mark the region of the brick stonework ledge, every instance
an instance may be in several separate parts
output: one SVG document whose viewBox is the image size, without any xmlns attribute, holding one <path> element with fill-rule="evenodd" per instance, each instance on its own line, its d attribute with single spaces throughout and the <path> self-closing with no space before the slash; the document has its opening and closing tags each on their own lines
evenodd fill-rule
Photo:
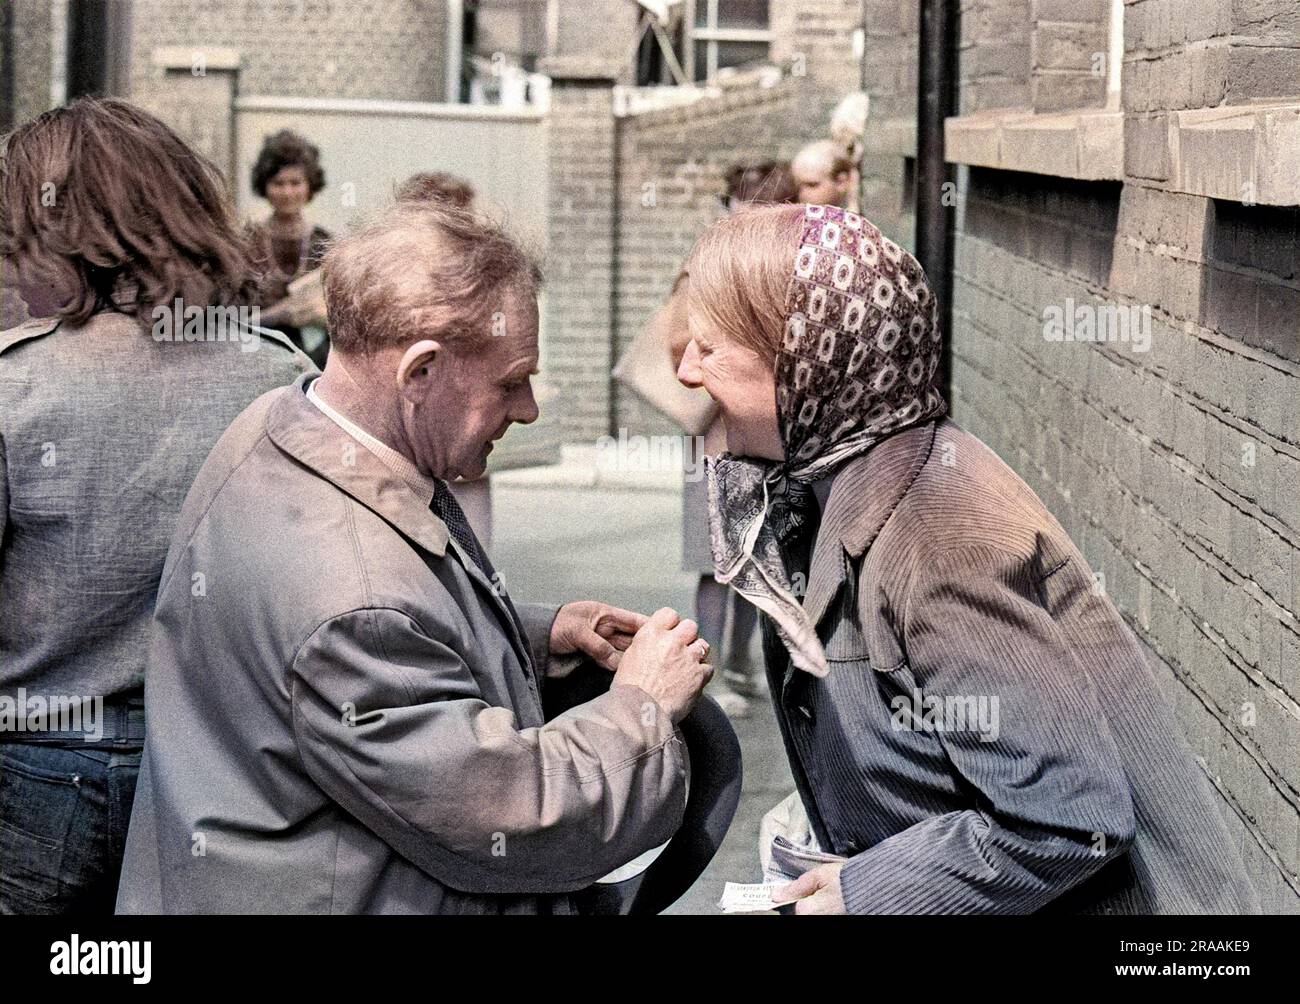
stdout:
<svg viewBox="0 0 1300 1004">
<path fill-rule="evenodd" d="M 165 70 L 180 70 L 191 71 L 195 64 L 197 58 L 201 57 L 203 66 L 208 70 L 233 71 L 240 69 L 241 57 L 237 49 L 226 47 L 199 46 L 195 47 L 177 46 L 152 48 L 151 59 L 153 64 Z"/>
<path fill-rule="evenodd" d="M 1300 101 L 1199 109 L 1171 112 L 1168 132 L 1170 173 L 1169 190 L 1223 200 L 1242 201 L 1248 185 L 1254 187 L 1253 202 L 1279 206 L 1300 206 Z"/>
<path fill-rule="evenodd" d="M 946 160 L 953 163 L 1085 180 L 1121 180 L 1124 175 L 1123 148 L 1124 112 L 1101 109 L 1083 110 L 1065 113 L 1037 114 L 1025 109 L 996 109 L 950 118 L 945 123 Z"/>
</svg>

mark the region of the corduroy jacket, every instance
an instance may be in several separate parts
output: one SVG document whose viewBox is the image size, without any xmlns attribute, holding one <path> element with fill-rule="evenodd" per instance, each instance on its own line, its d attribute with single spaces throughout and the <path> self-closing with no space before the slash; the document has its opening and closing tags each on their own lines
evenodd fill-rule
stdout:
<svg viewBox="0 0 1300 1004">
<path fill-rule="evenodd" d="M 1216 793 L 1181 734 L 1137 639 L 1095 581 L 1082 555 L 1032 490 L 985 445 L 947 419 L 900 432 L 844 466 L 835 476 L 812 549 L 804 605 L 826 649 L 831 671 L 823 680 L 793 668 L 764 616 L 764 649 L 778 718 L 798 788 L 820 846 L 848 858 L 840 877 L 849 913 L 1026 913 L 1045 909 L 1113 913 L 1257 913 L 1258 899 L 1224 823 Z"/>
</svg>

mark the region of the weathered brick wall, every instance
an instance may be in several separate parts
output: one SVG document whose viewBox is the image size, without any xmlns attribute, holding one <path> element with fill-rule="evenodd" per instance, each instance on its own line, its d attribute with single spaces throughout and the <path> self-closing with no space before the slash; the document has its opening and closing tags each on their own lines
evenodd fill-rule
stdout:
<svg viewBox="0 0 1300 1004">
<path fill-rule="evenodd" d="M 797 57 L 807 75 L 816 85 L 806 97 L 813 105 L 808 112 L 813 118 L 823 119 L 843 96 L 861 88 L 861 65 L 852 55 L 851 35 L 863 26 L 863 0 L 770 0 L 770 24 L 773 32 L 772 59 L 779 63 Z"/>
<path fill-rule="evenodd" d="M 168 85 L 161 70 L 152 63 L 155 47 L 230 47 L 241 55 L 240 94 L 424 101 L 443 101 L 445 88 L 446 3 L 419 0 L 133 0 L 132 96 L 148 104 L 153 94 Z"/>
<path fill-rule="evenodd" d="M 609 368 L 664 301 L 681 266 L 698 236 L 720 214 L 725 172 L 735 163 L 770 158 L 790 159 L 804 143 L 827 135 L 831 109 L 847 94 L 860 88 L 860 64 L 853 54 L 851 34 L 863 24 L 860 0 L 775 0 L 771 5 L 772 59 L 796 73 L 772 87 L 735 85 L 691 104 L 621 116 L 616 121 L 614 170 L 607 169 L 605 97 L 562 98 L 550 115 L 552 206 L 562 207 L 551 226 L 547 365 L 566 390 L 555 406 L 564 409 L 570 439 L 592 439 L 619 427 L 645 434 L 669 434 L 677 431 L 667 420 L 619 386 L 610 387 Z M 601 60 L 622 49 L 611 41 L 616 24 L 602 41 L 589 35 L 589 17 L 581 23 L 586 34 L 569 40 L 587 60 Z M 605 262 L 594 248 L 605 240 L 605 182 L 615 178 L 610 210 L 614 250 L 612 263 Z M 600 102 L 599 114 L 591 113 L 591 102 Z"/>
<path fill-rule="evenodd" d="M 1110 0 L 1033 0 L 1032 9 L 1033 22 L 1031 42 L 1033 108 L 1039 113 L 1105 106 L 1107 92 L 1106 62 L 1108 58 L 1108 37 Z"/>
<path fill-rule="evenodd" d="M 1240 104 L 1259 99 L 1295 94 L 1300 76 L 1300 8 L 1285 0 L 1125 0 L 1125 75 L 1126 107 L 1140 111 L 1206 107 L 1222 104 Z"/>
<path fill-rule="evenodd" d="M 612 79 L 566 80 L 555 77 L 548 123 L 549 194 L 548 239 L 546 262 L 546 379 L 561 390 L 549 407 L 559 415 L 566 441 L 590 440 L 607 432 L 610 424 L 611 345 L 613 288 L 615 268 L 614 239 L 615 133 Z"/>
<path fill-rule="evenodd" d="M 905 247 L 912 248 L 914 236 L 914 209 L 915 125 L 917 105 L 917 64 L 920 0 L 864 0 L 866 58 L 863 62 L 864 87 L 871 102 L 864 143 L 862 212 L 882 231 Z"/>
<path fill-rule="evenodd" d="M 961 4 L 961 35 L 959 43 L 960 113 L 965 114 L 989 108 L 1031 107 L 1033 79 L 1030 41 L 1032 26 L 1031 0 L 964 0 Z"/>
<path fill-rule="evenodd" d="M 1123 182 L 1089 182 L 971 168 L 960 195 L 952 340 L 955 416 L 1016 468 L 1070 532 L 1147 650 L 1192 748 L 1222 796 L 1224 813 L 1269 911 L 1300 913 L 1300 467 L 1300 291 L 1296 264 L 1297 208 L 1218 200 L 1181 190 L 1169 113 L 1300 91 L 1300 76 L 1290 67 L 1300 35 L 1294 4 L 1139 0 L 1126 4 L 1123 89 L 1125 165 Z M 1044 335 L 1044 310 L 1075 306 L 1150 308 L 1150 345 L 1049 341 Z M 1281 146 L 1294 171 L 1300 150 Z"/>
</svg>

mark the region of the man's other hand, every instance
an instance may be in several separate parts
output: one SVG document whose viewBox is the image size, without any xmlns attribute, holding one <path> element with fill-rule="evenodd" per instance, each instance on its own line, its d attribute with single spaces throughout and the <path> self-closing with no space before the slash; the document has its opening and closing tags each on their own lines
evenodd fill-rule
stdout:
<svg viewBox="0 0 1300 1004">
<path fill-rule="evenodd" d="M 645 615 L 615 607 L 598 601 L 575 601 L 561 607 L 553 623 L 550 636 L 550 651 L 552 655 L 565 655 L 577 652 L 583 653 L 605 668 L 613 671 L 618 669 L 622 655 L 629 647 L 636 633 L 648 621 Z"/>
</svg>

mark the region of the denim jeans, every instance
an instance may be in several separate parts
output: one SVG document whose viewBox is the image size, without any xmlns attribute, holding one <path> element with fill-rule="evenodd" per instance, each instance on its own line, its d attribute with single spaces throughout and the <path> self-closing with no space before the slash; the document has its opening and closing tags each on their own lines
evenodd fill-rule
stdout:
<svg viewBox="0 0 1300 1004">
<path fill-rule="evenodd" d="M 29 743 L 0 743 L 0 914 L 76 914 L 109 915 L 113 913 L 126 836 L 142 752 L 141 747 L 87 748 L 85 744 L 49 745 Z"/>
</svg>

